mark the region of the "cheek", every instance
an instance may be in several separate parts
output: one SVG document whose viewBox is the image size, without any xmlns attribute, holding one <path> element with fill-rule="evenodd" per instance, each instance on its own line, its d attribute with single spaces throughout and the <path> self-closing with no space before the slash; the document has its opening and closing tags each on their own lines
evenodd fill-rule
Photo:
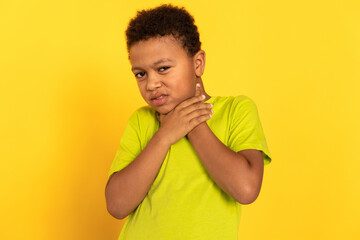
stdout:
<svg viewBox="0 0 360 240">
<path fill-rule="evenodd" d="M 195 95 L 195 91 L 194 84 L 192 84 L 188 82 L 181 82 L 181 83 L 177 85 L 175 89 L 173 89 L 179 102 L 181 102 Z"/>
<path fill-rule="evenodd" d="M 139 84 L 138 82 L 138 86 L 140 93 L 145 100 L 146 100 L 146 88 L 144 84 Z"/>
</svg>

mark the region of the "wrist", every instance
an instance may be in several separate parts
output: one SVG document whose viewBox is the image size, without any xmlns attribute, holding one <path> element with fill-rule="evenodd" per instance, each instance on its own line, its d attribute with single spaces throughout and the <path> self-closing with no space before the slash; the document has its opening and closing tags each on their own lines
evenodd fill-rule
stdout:
<svg viewBox="0 0 360 240">
<path fill-rule="evenodd" d="M 153 138 L 155 138 L 159 145 L 163 146 L 167 148 L 171 148 L 170 147 L 172 144 L 166 135 L 167 134 L 164 134 L 161 128 L 154 134 Z"/>
<path fill-rule="evenodd" d="M 191 130 L 187 135 L 187 136 L 189 139 L 192 138 L 197 135 L 207 127 L 208 127 L 207 123 L 205 122 L 203 122 L 201 123 Z"/>
</svg>

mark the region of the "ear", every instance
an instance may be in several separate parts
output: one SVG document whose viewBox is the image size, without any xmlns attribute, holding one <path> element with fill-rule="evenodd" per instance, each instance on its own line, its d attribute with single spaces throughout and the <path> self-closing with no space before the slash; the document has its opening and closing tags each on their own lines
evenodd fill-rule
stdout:
<svg viewBox="0 0 360 240">
<path fill-rule="evenodd" d="M 203 75 L 205 67 L 205 59 L 206 55 L 205 51 L 201 50 L 199 50 L 194 56 L 193 58 L 194 66 L 195 73 L 197 77 L 201 77 Z"/>
</svg>

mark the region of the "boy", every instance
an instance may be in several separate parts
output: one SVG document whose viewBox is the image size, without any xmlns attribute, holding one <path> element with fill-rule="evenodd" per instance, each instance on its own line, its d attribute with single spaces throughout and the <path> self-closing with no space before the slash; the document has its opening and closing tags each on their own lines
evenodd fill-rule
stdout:
<svg viewBox="0 0 360 240">
<path fill-rule="evenodd" d="M 176 240 L 180 239 L 193 240 L 235 240 L 238 236 L 238 229 L 241 210 L 241 204 L 251 204 L 257 197 L 261 189 L 264 163 L 268 164 L 271 160 L 258 115 L 256 106 L 251 99 L 243 95 L 236 97 L 211 97 L 205 92 L 202 80 L 205 64 L 205 53 L 201 48 L 198 31 L 193 18 L 185 9 L 169 5 L 162 5 L 153 9 L 139 11 L 136 17 L 131 20 L 126 31 L 128 55 L 142 97 L 150 106 L 141 107 L 133 113 L 127 124 L 114 160 L 109 171 L 109 179 L 105 192 L 108 212 L 116 218 L 122 219 L 129 215 L 118 239 L 135 240 Z"/>
</svg>

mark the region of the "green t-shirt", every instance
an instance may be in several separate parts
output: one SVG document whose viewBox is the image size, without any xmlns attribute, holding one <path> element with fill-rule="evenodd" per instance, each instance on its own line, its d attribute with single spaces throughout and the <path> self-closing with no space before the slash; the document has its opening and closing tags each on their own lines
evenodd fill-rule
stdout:
<svg viewBox="0 0 360 240">
<path fill-rule="evenodd" d="M 138 207 L 127 218 L 118 240 L 218 240 L 238 240 L 238 230 L 241 211 L 241 204 L 237 202 L 216 184 L 206 170 L 186 136 L 171 146 L 154 181 L 145 197 Z M 259 118 L 256 105 L 249 97 L 241 95 L 236 97 L 212 97 L 205 102 L 213 103 L 213 117 L 206 122 L 218 139 L 235 152 L 246 149 L 257 149 L 262 151 L 265 166 L 272 161 Z M 154 134 L 160 128 L 160 123 L 156 118 L 155 110 L 148 106 L 140 108 L 132 114 L 124 130 L 116 155 L 109 172 L 109 176 L 127 166 L 144 148 Z"/>
</svg>

